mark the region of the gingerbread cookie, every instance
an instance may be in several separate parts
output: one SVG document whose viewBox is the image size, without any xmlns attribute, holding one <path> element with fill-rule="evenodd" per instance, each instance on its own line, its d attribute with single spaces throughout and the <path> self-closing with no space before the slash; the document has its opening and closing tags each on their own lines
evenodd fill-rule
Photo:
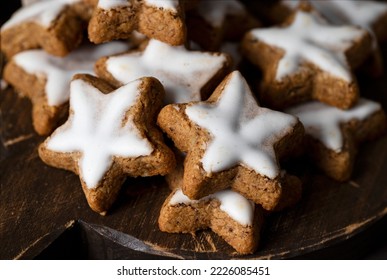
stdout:
<svg viewBox="0 0 387 280">
<path fill-rule="evenodd" d="M 30 4 L 19 9 L 1 28 L 1 49 L 8 58 L 24 50 L 34 49 L 42 47 L 48 53 L 58 56 L 64 56 L 77 47 L 81 42 L 85 23 L 91 15 L 91 6 L 85 3 L 81 0 L 61 0 L 51 1 L 47 0 Z"/>
<path fill-rule="evenodd" d="M 307 2 L 311 5 L 326 18 L 331 22 L 338 25 L 349 24 L 363 27 L 375 35 L 375 39 L 382 41 L 383 40 L 387 39 L 386 29 L 385 26 L 387 19 L 387 4 L 383 2 L 370 0 L 364 1 L 356 0 L 334 1 L 336 0 L 316 1 L 294 0 L 283 0 L 272 6 L 273 13 L 278 14 L 273 18 L 277 18 L 277 23 L 282 21 L 297 9 L 302 2 Z M 279 9 L 283 12 L 278 13 Z"/>
<path fill-rule="evenodd" d="M 344 181 L 349 179 L 351 175 L 359 143 L 368 140 L 373 139 L 382 134 L 387 128 L 386 117 L 379 103 L 361 98 L 357 104 L 352 108 L 348 110 L 341 110 L 316 101 L 303 104 L 287 109 L 286 112 L 297 116 L 304 125 L 306 133 L 306 152 L 312 159 L 314 163 L 330 177 L 339 181 Z"/>
<path fill-rule="evenodd" d="M 179 150 L 187 154 L 184 167 L 183 192 L 192 199 L 198 199 L 229 187 L 268 210 L 272 210 L 276 207 L 281 196 L 282 189 L 281 184 L 287 179 L 282 177 L 278 163 L 278 159 L 292 152 L 292 150 L 300 144 L 303 137 L 303 126 L 295 117 L 258 106 L 245 80 L 239 72 L 235 71 L 225 78 L 207 101 L 182 104 L 172 104 L 163 108 L 158 117 L 158 124 L 172 139 Z"/>
<path fill-rule="evenodd" d="M 4 79 L 17 89 L 21 94 L 30 98 L 33 105 L 32 118 L 35 131 L 41 135 L 46 135 L 52 132 L 67 114 L 68 102 L 70 91 L 70 82 L 74 74 L 81 73 L 87 73 L 92 74 L 95 62 L 98 58 L 108 55 L 120 53 L 129 50 L 129 45 L 122 42 L 113 42 L 97 46 L 85 45 L 63 58 L 53 56 L 41 50 L 31 50 L 22 52 L 12 57 L 4 70 Z"/>
<path fill-rule="evenodd" d="M 201 46 L 203 50 L 214 51 L 219 51 L 223 41 L 237 41 L 241 39 L 246 31 L 259 26 L 260 24 L 246 9 L 243 4 L 236 0 L 220 1 L 203 0 L 199 2 L 197 9 L 187 12 L 187 24 L 188 38 Z"/>
<path fill-rule="evenodd" d="M 154 126 L 155 118 L 162 105 L 164 90 L 158 80 L 148 77 L 136 80 L 114 91 L 106 82 L 89 75 L 76 75 L 71 83 L 70 106 L 70 116 L 66 123 L 57 129 L 39 148 L 39 155 L 46 164 L 71 171 L 79 175 L 84 193 L 91 208 L 103 216 L 113 203 L 126 177 L 164 175 L 172 170 L 176 164 L 173 153 L 163 142 L 162 133 Z"/>
<path fill-rule="evenodd" d="M 342 1 L 329 0 L 325 1 L 309 1 L 309 3 L 331 22 L 338 25 L 349 24 L 362 27 L 368 31 L 372 37 L 372 54 L 371 59 L 368 63 L 368 68 L 371 72 L 371 74 L 380 75 L 383 73 L 383 62 L 381 52 L 378 43 L 387 39 L 387 3 L 375 1 L 366 1 L 350 0 Z M 301 1 L 299 0 L 284 1 L 281 1 L 273 7 L 272 14 L 275 15 L 278 20 L 283 19 L 297 8 Z"/>
<path fill-rule="evenodd" d="M 312 3 L 307 0 L 289 0 L 291 1 L 285 0 L 279 0 L 281 1 L 276 1 L 268 3 L 262 3 L 263 7 L 263 9 L 261 6 L 261 11 L 262 9 L 265 14 L 266 15 L 263 15 L 269 23 L 269 25 L 274 24 L 279 24 L 283 22 L 292 14 L 299 8 L 300 4 L 305 3 L 307 3 L 313 5 Z"/>
<path fill-rule="evenodd" d="M 338 1 L 328 0 L 326 1 L 311 1 L 311 4 L 322 14 L 333 23 L 338 24 L 350 24 L 362 27 L 373 33 L 374 39 L 374 47 L 376 47 L 378 41 L 387 40 L 387 3 L 376 1 L 362 1 L 354 0 Z"/>
<path fill-rule="evenodd" d="M 89 24 L 88 31 L 90 40 L 95 43 L 100 43 L 110 41 L 114 39 L 128 39 L 132 31 L 136 30 L 144 34 L 149 37 L 165 42 L 171 45 L 180 45 L 185 43 L 186 35 L 186 28 L 184 19 L 185 13 L 181 0 L 146 0 L 142 1 L 132 0 L 118 0 L 114 1 L 108 0 L 99 0 Z"/>
<path fill-rule="evenodd" d="M 335 1 L 330 0 L 326 1 L 315 1 L 311 3 L 327 18 L 332 22 L 336 24 L 352 24 L 366 29 L 372 35 L 372 55 L 368 67 L 369 71 L 376 76 L 383 75 L 383 61 L 381 52 L 379 46 L 379 41 L 385 41 L 387 38 L 387 3 L 385 3 L 374 1 L 355 1 L 351 0 L 343 1 Z"/>
<path fill-rule="evenodd" d="M 230 59 L 228 55 L 220 53 L 211 53 L 195 51 L 189 51 L 183 46 L 173 47 L 156 40 L 150 40 L 146 48 L 142 51 L 135 51 L 120 55 L 103 58 L 96 63 L 96 71 L 98 75 L 113 84 L 118 86 L 143 76 L 152 76 L 160 80 L 166 91 L 166 96 L 165 103 L 179 103 L 205 99 L 229 71 Z"/>
<path fill-rule="evenodd" d="M 176 168 L 171 172 L 165 176 L 168 185 L 173 192 L 166 200 L 161 209 L 159 219 L 159 228 L 163 231 L 173 233 L 190 232 L 192 233 L 200 229 L 210 228 L 234 248 L 238 253 L 243 254 L 253 253 L 259 244 L 261 227 L 264 220 L 265 211 L 261 208 L 231 189 L 227 189 L 197 200 L 192 200 L 187 197 L 181 189 L 183 183 L 185 154 L 175 150 L 175 155 L 177 163 Z M 300 200 L 302 189 L 300 180 L 296 177 L 292 176 L 285 176 L 283 171 L 281 177 L 289 179 L 287 183 L 282 185 L 282 190 L 281 199 L 274 210 L 280 210 L 292 206 Z"/>
<path fill-rule="evenodd" d="M 308 6 L 297 12 L 287 20 L 286 26 L 254 29 L 247 33 L 242 42 L 242 50 L 245 56 L 253 63 L 262 69 L 264 77 L 261 85 L 260 100 L 266 105 L 273 108 L 282 109 L 301 102 L 313 99 L 344 109 L 354 106 L 358 99 L 359 91 L 356 79 L 351 70 L 362 64 L 369 54 L 371 46 L 371 38 L 366 30 L 352 26 L 333 26 L 328 23 Z"/>
<path fill-rule="evenodd" d="M 301 180 L 298 177 L 287 174 L 285 170 L 282 170 L 280 175 L 282 179 L 281 190 L 281 196 L 277 205 L 272 211 L 280 211 L 286 208 L 291 207 L 298 203 L 301 198 L 303 189 Z M 176 160 L 176 168 L 165 176 L 165 179 L 168 185 L 171 190 L 181 189 L 183 187 L 184 171 L 184 163 L 186 155 L 185 153 L 180 152 L 176 149 L 174 149 L 175 156 Z"/>
<path fill-rule="evenodd" d="M 252 253 L 257 249 L 260 238 L 260 232 L 263 222 L 263 214 L 261 208 L 255 205 L 241 195 L 231 190 L 224 190 L 198 200 L 192 200 L 185 196 L 180 189 L 176 189 L 166 200 L 161 209 L 158 223 L 161 231 L 172 233 L 192 233 L 198 230 L 209 228 L 221 237 L 240 254 L 248 254 Z"/>
</svg>

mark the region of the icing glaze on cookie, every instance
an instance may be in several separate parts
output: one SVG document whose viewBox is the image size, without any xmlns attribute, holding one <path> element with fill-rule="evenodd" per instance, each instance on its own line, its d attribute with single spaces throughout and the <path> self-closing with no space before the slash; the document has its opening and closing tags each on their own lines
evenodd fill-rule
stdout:
<svg viewBox="0 0 387 280">
<path fill-rule="evenodd" d="M 13 58 L 16 64 L 29 74 L 36 75 L 43 75 L 46 79 L 45 91 L 46 93 L 48 105 L 53 106 L 58 106 L 68 101 L 69 97 L 69 92 L 70 82 L 74 74 L 83 73 L 93 74 L 94 63 L 99 58 L 103 56 L 114 54 L 126 51 L 129 47 L 128 44 L 121 42 L 113 42 L 96 46 L 89 45 L 82 47 L 72 52 L 67 56 L 62 58 L 51 55 L 42 50 L 32 50 L 23 52 L 16 55 Z"/>
<path fill-rule="evenodd" d="M 203 102 L 187 106 L 185 112 L 190 119 L 192 121 L 209 132 L 212 137 L 211 142 L 207 144 L 207 148 L 202 159 L 202 164 L 205 171 L 209 174 L 226 170 L 240 163 L 254 170 L 258 173 L 271 179 L 273 179 L 278 176 L 280 171 L 277 162 L 273 145 L 277 141 L 291 131 L 293 127 L 297 122 L 296 118 L 290 115 L 260 107 L 256 103 L 246 82 L 242 76 L 238 71 L 234 71 L 217 102 L 213 104 Z"/>
<path fill-rule="evenodd" d="M 351 120 L 357 120 L 362 121 L 366 119 L 374 113 L 381 110 L 381 105 L 373 101 L 361 98 L 356 106 L 348 110 L 341 110 L 335 107 L 330 106 L 320 102 L 310 102 L 293 107 L 286 110 L 287 113 L 297 116 L 303 124 L 305 128 L 306 134 L 310 135 L 321 142 L 328 148 L 336 152 L 340 152 L 343 147 L 343 136 L 341 130 L 340 125 Z"/>
<path fill-rule="evenodd" d="M 274 46 L 283 50 L 284 54 L 278 64 L 277 68 L 276 79 L 280 80 L 299 71 L 303 62 L 310 62 L 331 75 L 349 82 L 353 80 L 350 69 L 345 56 L 345 51 L 357 40 L 364 36 L 366 31 L 357 28 L 352 26 L 330 26 L 320 17 L 317 14 L 298 11 L 293 22 L 290 26 L 283 28 L 260 28 L 252 30 L 251 33 L 254 37 L 270 45 Z"/>
<path fill-rule="evenodd" d="M 242 15 L 246 13 L 244 6 L 239 2 L 237 0 L 219 1 L 206 0 L 202 0 L 198 6 L 198 13 L 209 23 L 215 27 L 220 27 L 223 23 L 228 15 L 238 15 L 242 14 Z"/>
<path fill-rule="evenodd" d="M 176 11 L 179 5 L 179 1 L 177 0 L 146 0 L 144 1 L 147 5 L 152 6 L 159 8 L 162 8 L 168 10 Z"/>
<path fill-rule="evenodd" d="M 181 189 L 176 190 L 169 203 L 171 205 L 185 204 L 186 205 L 194 204 L 203 201 L 214 199 L 218 200 L 220 203 L 220 209 L 229 215 L 232 219 L 236 221 L 240 224 L 246 226 L 250 226 L 253 224 L 254 212 L 254 203 L 253 203 L 238 193 L 231 190 L 226 190 L 220 191 L 216 193 L 203 198 L 199 200 L 191 200 L 183 193 Z"/>
<path fill-rule="evenodd" d="M 327 0 L 323 1 L 310 1 L 314 8 L 315 8 L 331 22 L 335 24 L 348 24 L 360 26 L 370 32 L 373 37 L 373 48 L 376 49 L 378 48 L 377 40 L 373 31 L 373 24 L 382 16 L 387 13 L 387 4 L 385 3 L 374 1 L 343 0 L 339 1 L 333 0 Z M 287 0 L 281 2 L 292 9 L 296 8 L 300 2 L 299 0 Z"/>
<path fill-rule="evenodd" d="M 81 156 L 79 163 L 79 173 L 86 184 L 88 188 L 95 188 L 112 164 L 113 157 L 136 157 L 150 155 L 153 149 L 148 140 L 141 137 L 138 129 L 133 122 L 133 117 L 127 116 L 127 112 L 136 103 L 140 96 L 139 89 L 141 81 L 137 80 L 122 87 L 109 94 L 104 94 L 96 88 L 82 80 L 78 79 L 71 82 L 70 108 L 71 112 L 69 119 L 65 124 L 57 129 L 49 139 L 47 144 L 47 148 L 53 151 L 67 153 L 80 152 Z"/>
<path fill-rule="evenodd" d="M 365 29 L 370 32 L 373 37 L 373 48 L 378 50 L 378 45 L 373 28 L 373 24 L 382 16 L 387 13 L 387 4 L 385 3 L 373 1 L 353 1 L 349 0 L 343 1 L 335 1 L 330 0 L 326 1 L 316 1 L 312 4 L 326 17 L 332 22 L 338 24 L 351 24 L 359 26 Z"/>
<path fill-rule="evenodd" d="M 67 5 L 80 1 L 81 0 L 58 0 L 52 1 L 48 0 L 34 3 L 23 7 L 13 14 L 11 18 L 6 22 L 4 24 L 1 28 L 2 31 L 24 22 L 35 22 L 47 28 L 49 28 L 56 19 Z"/>
<path fill-rule="evenodd" d="M 112 9 L 123 7 L 126 7 L 131 5 L 129 0 L 99 0 L 98 2 L 98 6 L 99 8 L 107 10 Z"/>
<path fill-rule="evenodd" d="M 182 46 L 174 47 L 156 40 L 150 40 L 146 49 L 142 52 L 135 52 L 108 58 L 106 65 L 107 71 L 117 80 L 123 84 L 144 76 L 153 76 L 160 80 L 166 91 L 166 103 L 181 103 L 196 100 L 200 100 L 200 89 L 223 67 L 227 60 L 227 56 L 223 54 L 217 55 L 195 51 L 188 51 Z"/>
<path fill-rule="evenodd" d="M 323 1 L 312 1 L 312 5 L 320 12 L 332 22 L 339 24 L 353 24 L 358 26 L 371 28 L 373 24 L 377 21 L 379 17 L 383 16 L 383 14 L 387 13 L 387 4 L 382 2 L 372 1 L 358 1 L 348 0 L 342 1 L 328 0 Z"/>
</svg>

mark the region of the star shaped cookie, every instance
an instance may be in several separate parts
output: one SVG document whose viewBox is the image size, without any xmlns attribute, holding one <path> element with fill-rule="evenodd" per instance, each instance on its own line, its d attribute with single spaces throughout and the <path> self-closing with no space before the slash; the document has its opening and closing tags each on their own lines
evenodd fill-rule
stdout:
<svg viewBox="0 0 387 280">
<path fill-rule="evenodd" d="M 253 29 L 247 33 L 242 42 L 242 51 L 249 60 L 262 69 L 264 78 L 261 85 L 260 98 L 263 104 L 273 108 L 282 109 L 306 100 L 315 99 L 333 106 L 345 109 L 352 107 L 358 101 L 359 91 L 355 76 L 351 71 L 363 63 L 369 54 L 371 46 L 371 37 L 366 30 L 353 26 L 336 26 L 330 25 L 311 8 L 307 7 L 297 11 L 287 21 L 285 26 Z"/>
<path fill-rule="evenodd" d="M 239 41 L 243 36 L 245 32 L 260 25 L 259 21 L 252 16 L 247 10 L 242 3 L 236 0 L 221 1 L 201 0 L 198 5 L 197 8 L 187 12 L 187 17 L 186 15 L 188 38 L 191 40 L 199 44 L 204 50 L 215 51 L 219 51 L 224 40 L 225 41 Z"/>
<path fill-rule="evenodd" d="M 31 99 L 33 107 L 32 114 L 33 123 L 35 131 L 41 135 L 46 135 L 52 132 L 67 114 L 69 94 L 70 94 L 70 82 L 74 74 L 81 73 L 93 74 L 93 70 L 95 62 L 98 58 L 105 56 L 124 52 L 129 49 L 128 44 L 121 42 L 111 42 L 97 46 L 85 45 L 74 51 L 65 57 L 56 57 L 47 53 L 42 50 L 30 50 L 19 53 L 11 58 L 4 70 L 4 79 L 17 89 L 21 93 Z"/>
<path fill-rule="evenodd" d="M 54 1 L 40 1 L 21 7 L 1 28 L 1 49 L 6 55 L 9 58 L 19 52 L 31 49 L 42 48 L 47 52 L 56 56 L 64 56 L 74 49 L 80 44 L 82 40 L 85 22 L 88 20 L 91 14 L 91 6 L 82 0 L 56 0 Z"/>
<path fill-rule="evenodd" d="M 351 176 L 359 143 L 375 138 L 385 132 L 387 126 L 386 117 L 380 104 L 373 101 L 361 98 L 357 104 L 352 108 L 348 110 L 342 110 L 317 101 L 314 101 L 288 108 L 285 112 L 292 114 L 298 117 L 305 127 L 306 138 L 306 153 L 318 167 L 330 177 L 339 181 L 347 181 Z"/>
<path fill-rule="evenodd" d="M 183 183 L 185 154 L 175 150 L 176 168 L 165 176 L 165 179 L 172 192 L 165 201 L 160 211 L 159 222 L 159 227 L 161 231 L 172 233 L 193 233 L 199 230 L 209 228 L 221 237 L 236 250 L 239 254 L 245 254 L 254 252 L 259 244 L 260 236 L 260 232 L 264 219 L 263 211 L 261 207 L 256 205 L 238 193 L 230 189 L 226 189 L 207 196 L 197 200 L 193 200 L 187 197 L 181 189 Z M 298 202 L 301 197 L 302 188 L 300 180 L 294 176 L 286 176 L 287 182 L 281 185 L 282 189 L 281 198 L 275 210 L 277 211 L 292 206 Z"/>
<path fill-rule="evenodd" d="M 298 177 L 287 174 L 285 170 L 281 170 L 282 183 L 281 186 L 281 197 L 279 202 L 273 211 L 280 211 L 286 208 L 291 207 L 298 203 L 301 198 L 302 192 L 302 182 Z M 172 190 L 182 189 L 184 176 L 184 162 L 187 154 L 181 152 L 176 149 L 173 149 L 175 155 L 176 161 L 176 166 L 174 170 L 169 173 L 164 177 L 170 189 Z"/>
<path fill-rule="evenodd" d="M 152 76 L 160 80 L 164 87 L 166 92 L 165 103 L 180 103 L 205 99 L 229 71 L 231 63 L 231 59 L 228 55 L 221 53 L 213 53 L 187 50 L 184 46 L 171 46 L 156 40 L 150 40 L 144 51 L 135 51 L 120 55 L 102 58 L 96 62 L 96 71 L 97 75 L 117 86 L 124 84 L 143 76 Z"/>
<path fill-rule="evenodd" d="M 245 80 L 238 71 L 234 71 L 226 77 L 207 101 L 168 105 L 162 109 L 158 117 L 158 124 L 174 142 L 178 149 L 187 154 L 184 164 L 183 193 L 192 199 L 198 199 L 229 187 L 268 210 L 274 210 L 281 196 L 281 183 L 286 179 L 281 176 L 278 159 L 288 154 L 301 143 L 303 135 L 303 125 L 293 116 L 258 106 Z"/>
<path fill-rule="evenodd" d="M 372 51 L 371 70 L 375 75 L 379 75 L 383 73 L 383 61 L 380 49 L 379 42 L 387 39 L 387 3 L 375 1 L 369 1 L 347 0 L 343 1 L 327 0 L 325 1 L 310 1 L 310 4 L 331 22 L 338 25 L 349 24 L 359 26 L 369 31 L 372 37 Z M 288 13 L 296 9 L 300 2 L 299 0 L 294 0 L 290 1 L 282 1 L 278 4 L 288 8 Z"/>
<path fill-rule="evenodd" d="M 263 224 L 263 213 L 261 208 L 239 194 L 229 189 L 221 191 L 198 200 L 192 200 L 185 196 L 181 189 L 176 189 L 172 193 L 166 200 L 161 208 L 158 223 L 161 231 L 172 233 L 190 233 L 209 228 L 221 237 L 240 254 L 251 254 L 257 249 L 260 238 L 260 231 Z"/>
<path fill-rule="evenodd" d="M 184 44 L 186 39 L 185 12 L 183 8 L 182 1 L 178 0 L 146 0 L 142 1 L 132 0 L 99 0 L 92 17 L 89 23 L 88 32 L 90 40 L 95 43 L 100 43 L 110 41 L 116 39 L 125 39 L 129 38 L 132 32 L 136 30 L 150 38 L 158 39 L 171 45 L 180 45 Z"/>
<path fill-rule="evenodd" d="M 162 86 L 155 78 L 141 78 L 113 91 L 111 87 L 100 79 L 87 75 L 76 75 L 71 83 L 70 108 L 70 116 L 66 123 L 54 131 L 39 148 L 39 155 L 46 164 L 71 171 L 79 175 L 84 193 L 91 208 L 103 216 L 113 203 L 126 177 L 164 175 L 174 168 L 175 162 L 173 153 L 163 142 L 162 134 L 154 125 L 155 118 L 162 105 L 164 91 Z"/>
</svg>

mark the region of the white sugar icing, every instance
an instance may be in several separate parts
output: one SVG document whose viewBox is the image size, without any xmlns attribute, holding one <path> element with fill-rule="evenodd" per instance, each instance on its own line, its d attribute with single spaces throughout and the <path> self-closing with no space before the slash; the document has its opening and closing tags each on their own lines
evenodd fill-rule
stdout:
<svg viewBox="0 0 387 280">
<path fill-rule="evenodd" d="M 147 5 L 168 10 L 176 11 L 179 5 L 179 1 L 177 0 L 144 0 L 144 1 Z M 130 0 L 99 0 L 98 5 L 98 7 L 107 10 L 122 7 L 127 7 L 132 5 L 132 1 Z"/>
<path fill-rule="evenodd" d="M 35 75 L 41 75 L 46 77 L 46 82 L 45 89 L 48 105 L 53 106 L 58 106 L 68 101 L 69 97 L 69 92 L 70 82 L 74 74 L 79 73 L 84 73 L 93 74 L 94 63 L 99 58 L 103 56 L 120 53 L 125 51 L 129 48 L 128 44 L 121 42 L 113 42 L 95 46 L 84 46 L 72 52 L 67 56 L 62 58 L 51 55 L 42 50 L 31 50 L 19 53 L 12 58 L 18 66 L 24 69 L 27 73 Z"/>
<path fill-rule="evenodd" d="M 359 26 L 369 31 L 373 38 L 373 48 L 376 49 L 378 48 L 377 40 L 372 27 L 376 20 L 387 13 L 387 4 L 382 2 L 372 1 L 346 0 L 325 0 L 323 1 L 310 1 L 314 8 L 315 8 L 331 22 L 335 24 L 350 24 Z M 297 7 L 300 1 L 298 0 L 281 1 L 290 8 L 293 9 Z"/>
<path fill-rule="evenodd" d="M 220 202 L 220 209 L 226 213 L 234 220 L 240 224 L 246 226 L 250 226 L 253 224 L 254 212 L 255 207 L 253 203 L 238 193 L 231 190 L 226 190 L 220 191 L 216 193 L 205 197 L 199 200 L 191 200 L 183 193 L 181 189 L 176 190 L 169 203 L 171 206 L 181 204 L 189 205 L 197 203 L 207 200 L 215 199 Z"/>
<path fill-rule="evenodd" d="M 59 15 L 66 5 L 74 3 L 81 0 L 57 0 L 53 1 L 47 0 L 34 3 L 23 7 L 13 14 L 11 18 L 6 22 L 5 22 L 1 28 L 1 32 L 2 31 L 24 22 L 35 22 L 47 28 L 49 28 Z"/>
<path fill-rule="evenodd" d="M 98 2 L 98 6 L 99 8 L 107 10 L 122 7 L 126 7 L 131 5 L 129 0 L 99 0 Z"/>
<path fill-rule="evenodd" d="M 225 20 L 228 15 L 242 15 L 246 13 L 244 6 L 240 2 L 236 0 L 221 1 L 205 0 L 200 1 L 197 9 L 199 14 L 209 23 L 210 23 L 215 27 L 221 27 Z"/>
<path fill-rule="evenodd" d="M 322 14 L 333 23 L 340 24 L 352 24 L 357 25 L 362 27 L 366 27 L 370 28 L 375 21 L 381 16 L 387 12 L 387 4 L 382 2 L 367 0 L 368 1 L 350 0 L 325 0 L 323 1 L 311 1 L 310 3 Z M 294 9 L 300 4 L 300 0 L 286 0 L 281 2 L 290 8 Z"/>
<path fill-rule="evenodd" d="M 152 146 L 148 140 L 141 138 L 139 131 L 133 122 L 133 117 L 128 117 L 124 124 L 125 114 L 137 101 L 140 95 L 139 88 L 141 81 L 137 80 L 122 87 L 109 94 L 104 94 L 96 88 L 81 79 L 71 81 L 71 87 L 70 106 L 72 113 L 66 123 L 55 131 L 47 143 L 47 148 L 53 151 L 66 153 L 77 152 L 81 152 L 81 158 L 78 163 L 81 177 L 86 184 L 88 188 L 95 188 L 111 166 L 114 157 L 136 157 L 150 155 L 153 150 Z"/>
<path fill-rule="evenodd" d="M 184 46 L 174 47 L 156 40 L 150 40 L 148 45 L 143 52 L 135 52 L 111 57 L 107 60 L 106 65 L 107 71 L 117 80 L 123 84 L 144 76 L 153 76 L 160 80 L 166 91 L 166 96 L 165 103 L 181 103 L 200 100 L 200 90 L 224 65 L 227 60 L 226 55 L 222 54 L 218 55 L 196 51 L 187 51 Z"/>
<path fill-rule="evenodd" d="M 373 48 L 378 50 L 378 44 L 373 29 L 373 25 L 377 19 L 387 13 L 387 4 L 385 3 L 373 1 L 351 1 L 353 0 L 337 1 L 328 0 L 326 1 L 316 1 L 312 4 L 326 17 L 332 22 L 338 24 L 351 24 L 359 26 L 369 31 L 373 38 Z"/>
<path fill-rule="evenodd" d="M 376 102 L 362 98 L 361 98 L 357 104 L 357 105 L 350 109 L 346 110 L 342 110 L 317 101 L 310 102 L 293 107 L 286 110 L 287 113 L 297 116 L 303 124 L 305 128 L 306 134 L 310 135 L 321 142 L 328 148 L 336 152 L 340 152 L 343 147 L 343 136 L 340 127 L 340 125 L 354 119 L 361 121 L 365 119 L 377 111 L 381 110 L 381 105 Z"/>
<path fill-rule="evenodd" d="M 300 70 L 301 64 L 306 61 L 312 63 L 329 74 L 351 83 L 353 78 L 345 56 L 345 51 L 357 40 L 365 35 L 365 31 L 352 26 L 330 26 L 320 17 L 317 14 L 298 11 L 293 22 L 290 26 L 283 28 L 260 28 L 254 29 L 250 32 L 254 37 L 270 45 L 280 48 L 285 52 L 283 56 L 280 60 L 277 67 L 276 79 L 279 80 Z"/>
<path fill-rule="evenodd" d="M 179 1 L 177 0 L 145 0 L 144 2 L 148 5 L 153 6 L 159 8 L 176 11 L 179 5 Z"/>
<path fill-rule="evenodd" d="M 290 115 L 260 107 L 257 104 L 246 82 L 242 76 L 238 71 L 234 71 L 231 77 L 225 87 L 219 100 L 214 104 L 210 104 L 202 102 L 188 106 L 185 111 L 190 120 L 208 131 L 212 137 L 211 142 L 209 143 L 202 159 L 202 164 L 205 171 L 210 174 L 214 172 L 219 172 L 230 168 L 240 163 L 271 179 L 273 179 L 279 175 L 279 170 L 273 146 L 277 141 L 291 131 L 291 130 L 297 122 L 296 118 Z"/>
</svg>

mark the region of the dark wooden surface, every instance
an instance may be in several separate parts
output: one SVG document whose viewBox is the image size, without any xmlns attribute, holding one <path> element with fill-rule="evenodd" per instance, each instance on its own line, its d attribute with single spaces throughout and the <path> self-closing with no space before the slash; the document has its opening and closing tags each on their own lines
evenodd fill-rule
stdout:
<svg viewBox="0 0 387 280">
<path fill-rule="evenodd" d="M 106 217 L 102 217 L 90 210 L 83 195 L 78 177 L 72 173 L 45 166 L 38 156 L 37 147 L 44 138 L 37 136 L 31 127 L 31 106 L 28 99 L 20 98 L 10 87 L 0 93 L 0 259 L 63 258 L 125 259 L 181 258 L 196 259 L 221 259 L 240 258 L 225 242 L 209 231 L 200 231 L 196 235 L 163 233 L 158 230 L 157 221 L 160 208 L 169 191 L 162 177 L 146 179 L 128 179 L 124 185 L 118 201 Z M 356 252 L 379 248 L 387 243 L 377 243 L 386 238 L 380 235 L 386 227 L 387 199 L 387 136 L 363 145 L 357 158 L 353 179 L 349 182 L 340 184 L 323 176 L 311 168 L 307 162 L 299 161 L 289 167 L 303 179 L 305 187 L 302 201 L 293 209 L 270 215 L 262 232 L 262 243 L 257 253 L 242 258 L 351 258 L 367 257 Z M 378 101 L 387 109 L 387 74 L 375 80 L 361 76 L 360 81 L 363 95 Z M 385 59 L 387 60 L 387 51 L 384 46 Z M 383 251 L 379 254 L 387 258 Z"/>
</svg>

